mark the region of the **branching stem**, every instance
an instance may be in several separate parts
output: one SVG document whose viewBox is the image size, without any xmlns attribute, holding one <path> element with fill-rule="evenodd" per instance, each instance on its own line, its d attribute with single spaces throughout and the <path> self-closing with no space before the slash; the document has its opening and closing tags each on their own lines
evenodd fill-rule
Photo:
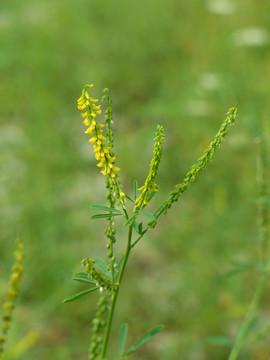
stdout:
<svg viewBox="0 0 270 360">
<path fill-rule="evenodd" d="M 115 306 L 120 286 L 125 270 L 126 266 L 130 253 L 132 247 L 131 246 L 132 237 L 133 221 L 129 228 L 127 245 L 125 254 L 119 275 L 116 288 L 113 293 L 111 299 L 110 311 L 109 311 L 106 329 L 105 333 L 104 338 L 101 355 L 101 360 L 105 360 L 106 352 L 110 334 L 111 325 L 115 308 Z"/>
</svg>

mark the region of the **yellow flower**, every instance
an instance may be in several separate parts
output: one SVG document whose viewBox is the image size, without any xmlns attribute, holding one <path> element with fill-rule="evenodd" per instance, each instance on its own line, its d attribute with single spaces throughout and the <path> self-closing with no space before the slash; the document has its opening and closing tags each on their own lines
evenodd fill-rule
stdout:
<svg viewBox="0 0 270 360">
<path fill-rule="evenodd" d="M 94 136 L 88 141 L 94 144 L 95 142 L 96 144 L 97 139 L 97 138 L 98 137 Z"/>
<path fill-rule="evenodd" d="M 86 105 L 84 104 L 82 105 L 78 105 L 78 109 L 81 110 L 82 110 L 86 109 Z"/>
</svg>

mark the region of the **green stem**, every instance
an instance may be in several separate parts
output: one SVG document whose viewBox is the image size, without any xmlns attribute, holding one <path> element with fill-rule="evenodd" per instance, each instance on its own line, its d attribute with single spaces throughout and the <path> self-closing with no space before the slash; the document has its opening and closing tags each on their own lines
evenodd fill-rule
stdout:
<svg viewBox="0 0 270 360">
<path fill-rule="evenodd" d="M 117 283 L 115 284 L 117 285 L 112 296 L 111 301 L 110 311 L 109 311 L 106 329 L 105 333 L 104 338 L 101 355 L 101 360 L 105 359 L 107 347 L 110 334 L 111 326 L 117 298 L 120 286 L 124 273 L 128 259 L 131 249 L 132 231 L 133 225 L 133 221 L 129 228 L 128 238 L 126 250 L 123 262 L 120 271 Z"/>
<path fill-rule="evenodd" d="M 251 302 L 248 309 L 246 316 L 242 325 L 239 332 L 231 352 L 229 356 L 228 360 L 236 360 L 245 342 L 246 336 L 251 322 L 254 317 L 256 312 L 258 308 L 259 303 L 263 293 L 267 285 L 269 279 L 270 271 L 270 260 L 268 260 L 268 262 L 264 270 L 264 272 L 260 281 L 257 287 Z"/>
</svg>

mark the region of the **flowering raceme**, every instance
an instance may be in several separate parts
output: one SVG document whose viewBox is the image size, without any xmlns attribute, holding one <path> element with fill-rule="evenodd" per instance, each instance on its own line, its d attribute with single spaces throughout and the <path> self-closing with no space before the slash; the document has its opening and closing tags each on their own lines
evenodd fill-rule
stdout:
<svg viewBox="0 0 270 360">
<path fill-rule="evenodd" d="M 96 118 L 101 114 L 101 105 L 97 105 L 99 100 L 94 98 L 90 97 L 86 89 L 87 88 L 92 88 L 93 84 L 89 85 L 85 85 L 82 91 L 82 95 L 80 97 L 77 101 L 78 105 L 78 109 L 82 111 L 87 110 L 81 114 L 84 119 L 83 122 L 87 127 L 86 134 L 92 135 L 89 142 L 93 144 L 94 149 L 95 157 L 99 162 L 97 166 L 104 169 L 100 171 L 104 175 L 115 179 L 116 172 L 120 170 L 114 163 L 116 158 L 110 154 L 110 147 L 104 143 L 107 139 L 103 134 L 103 128 L 105 125 L 98 122 Z"/>
</svg>

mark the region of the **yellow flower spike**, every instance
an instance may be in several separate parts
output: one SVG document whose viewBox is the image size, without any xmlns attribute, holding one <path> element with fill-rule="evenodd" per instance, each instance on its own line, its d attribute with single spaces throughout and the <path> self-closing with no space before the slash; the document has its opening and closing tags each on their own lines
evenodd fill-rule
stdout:
<svg viewBox="0 0 270 360">
<path fill-rule="evenodd" d="M 84 96 L 85 94 L 85 98 L 89 100 L 90 99 L 89 95 L 87 91 L 85 91 Z"/>
<path fill-rule="evenodd" d="M 90 101 L 94 103 L 97 103 L 99 100 L 98 99 L 90 98 Z"/>
<path fill-rule="evenodd" d="M 94 112 L 90 112 L 92 113 L 90 114 L 92 118 L 94 118 L 98 115 Z"/>
<path fill-rule="evenodd" d="M 87 84 L 86 83 L 85 87 L 91 88 L 95 86 L 92 84 Z"/>
<path fill-rule="evenodd" d="M 88 116 L 88 112 L 86 111 L 85 113 L 81 113 L 81 115 L 84 119 L 85 118 Z"/>
<path fill-rule="evenodd" d="M 112 170 L 115 172 L 119 171 L 121 169 L 118 167 L 114 166 Z"/>
<path fill-rule="evenodd" d="M 78 105 L 78 109 L 81 110 L 87 109 L 86 108 L 86 104 L 82 104 L 84 105 Z"/>
<path fill-rule="evenodd" d="M 96 160 L 100 160 L 101 158 L 101 157 L 100 153 L 96 153 L 95 156 Z"/>
<path fill-rule="evenodd" d="M 83 93 L 77 101 L 78 102 L 82 101 L 84 98 Z"/>
</svg>

